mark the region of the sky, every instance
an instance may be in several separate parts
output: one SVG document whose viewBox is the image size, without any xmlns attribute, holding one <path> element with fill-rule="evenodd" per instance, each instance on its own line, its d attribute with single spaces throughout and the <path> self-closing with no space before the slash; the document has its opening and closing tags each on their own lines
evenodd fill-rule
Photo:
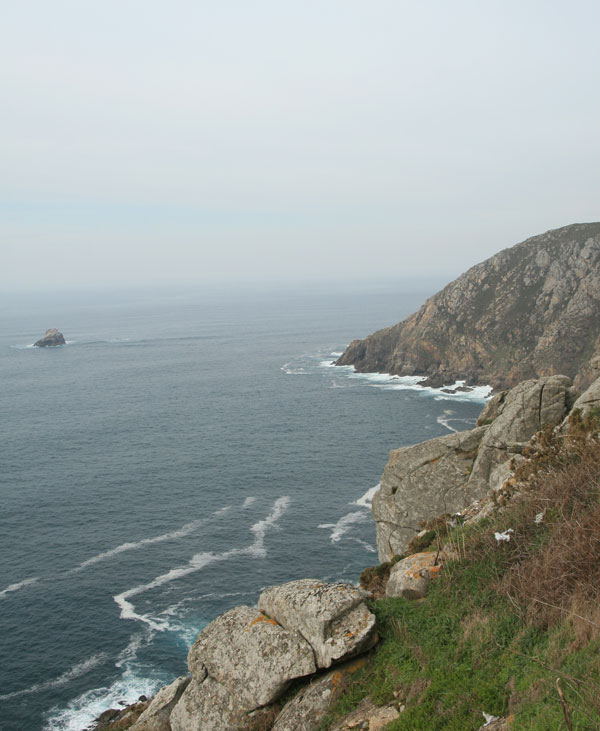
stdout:
<svg viewBox="0 0 600 731">
<path fill-rule="evenodd" d="M 4 4 L 0 26 L 0 285 L 4 289 L 76 286 L 358 280 L 459 274 L 471 265 L 530 236 L 573 222 L 600 220 L 600 4 L 596 1 L 430 0 L 426 3 L 379 0 L 188 0 L 21 0 Z"/>
</svg>

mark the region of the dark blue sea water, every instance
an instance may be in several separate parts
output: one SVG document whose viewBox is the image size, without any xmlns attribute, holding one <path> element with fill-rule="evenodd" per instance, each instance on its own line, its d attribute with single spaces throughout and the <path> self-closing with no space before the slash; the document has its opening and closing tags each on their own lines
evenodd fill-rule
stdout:
<svg viewBox="0 0 600 731">
<path fill-rule="evenodd" d="M 389 449 L 471 426 L 482 405 L 481 394 L 454 398 L 382 376 L 365 377 L 329 364 L 350 340 L 397 321 L 415 309 L 435 287 L 411 292 L 401 282 L 392 287 L 269 292 L 144 292 L 2 297 L 0 319 L 1 420 L 0 425 L 1 512 L 0 517 L 0 725 L 4 730 L 84 729 L 103 709 L 151 692 L 185 670 L 186 652 L 197 632 L 220 612 L 240 603 L 254 604 L 262 587 L 301 577 L 356 581 L 363 567 L 376 563 L 374 528 L 365 494 L 378 483 Z M 53 350 L 28 347 L 50 326 L 63 330 L 69 344 Z"/>
</svg>

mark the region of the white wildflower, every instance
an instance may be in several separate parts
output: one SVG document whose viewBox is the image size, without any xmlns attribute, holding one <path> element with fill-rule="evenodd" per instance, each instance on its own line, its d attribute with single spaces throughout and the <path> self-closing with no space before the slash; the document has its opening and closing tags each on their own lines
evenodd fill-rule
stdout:
<svg viewBox="0 0 600 731">
<path fill-rule="evenodd" d="M 510 533 L 514 533 L 513 529 L 510 528 L 501 533 L 495 532 L 495 538 L 497 542 L 506 542 L 510 541 Z"/>
<path fill-rule="evenodd" d="M 542 523 L 544 516 L 545 511 L 543 511 L 535 515 L 535 524 L 539 524 Z"/>
<path fill-rule="evenodd" d="M 482 712 L 486 722 L 484 725 L 484 727 L 489 725 L 495 721 L 499 720 L 499 717 L 491 714 L 488 714 L 484 712 Z"/>
</svg>

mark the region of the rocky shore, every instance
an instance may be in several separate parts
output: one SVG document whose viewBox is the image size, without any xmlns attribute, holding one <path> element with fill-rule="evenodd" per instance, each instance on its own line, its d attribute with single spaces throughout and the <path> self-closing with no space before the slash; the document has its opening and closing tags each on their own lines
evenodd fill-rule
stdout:
<svg viewBox="0 0 600 731">
<path fill-rule="evenodd" d="M 269 729 L 276 731 L 317 731 L 321 721 L 343 689 L 345 676 L 352 675 L 361 665 L 360 656 L 374 648 L 378 640 L 376 621 L 366 602 L 374 593 L 346 584 L 304 579 L 266 589 L 260 596 L 257 607 L 239 606 L 214 619 L 198 636 L 188 655 L 189 675 L 178 678 L 149 701 L 141 701 L 125 709 L 106 712 L 97 724 L 97 731 L 233 731 Z M 427 529 L 427 521 L 441 516 L 463 523 L 475 523 L 501 510 L 508 494 L 514 499 L 515 474 L 529 458 L 528 446 L 541 430 L 551 428 L 560 431 L 575 413 L 579 419 L 600 406 L 600 377 L 579 398 L 566 375 L 526 381 L 493 397 L 485 406 L 475 429 L 392 451 L 372 507 L 377 526 L 378 550 L 387 572 L 379 595 L 418 601 L 427 595 L 431 582 L 445 570 L 445 565 L 462 559 L 460 545 L 439 545 L 436 551 L 417 549 L 430 544 L 434 531 Z M 340 730 L 354 728 L 381 729 L 398 718 L 405 708 L 401 701 L 379 706 L 368 699 L 333 728 Z M 485 728 L 507 728 L 504 719 L 496 718 Z"/>
</svg>

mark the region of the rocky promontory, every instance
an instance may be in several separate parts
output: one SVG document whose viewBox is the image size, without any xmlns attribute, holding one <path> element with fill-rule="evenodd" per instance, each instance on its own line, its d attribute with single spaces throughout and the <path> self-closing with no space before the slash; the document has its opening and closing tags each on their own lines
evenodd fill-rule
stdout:
<svg viewBox="0 0 600 731">
<path fill-rule="evenodd" d="M 34 343 L 34 347 L 54 347 L 67 344 L 63 335 L 55 328 L 51 328 L 46 331 L 43 337 Z"/>
<path fill-rule="evenodd" d="M 586 388 L 597 376 L 600 363 L 600 223 L 583 223 L 552 230 L 504 250 L 470 269 L 431 298 L 414 314 L 398 324 L 351 343 L 335 364 L 353 366 L 359 372 L 377 372 L 403 376 L 425 376 L 422 385 L 438 387 L 464 380 L 470 385 L 491 385 L 496 389 L 511 387 L 524 380 L 558 374 L 568 375 L 578 388 Z"/>
</svg>

